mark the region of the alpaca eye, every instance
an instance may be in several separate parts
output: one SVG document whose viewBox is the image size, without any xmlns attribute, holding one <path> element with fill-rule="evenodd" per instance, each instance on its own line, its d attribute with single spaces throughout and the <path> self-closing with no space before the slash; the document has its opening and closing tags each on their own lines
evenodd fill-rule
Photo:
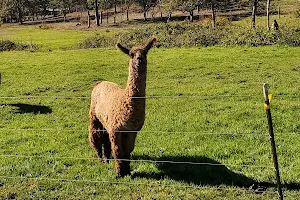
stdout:
<svg viewBox="0 0 300 200">
<path fill-rule="evenodd" d="M 133 58 L 134 58 L 134 53 L 130 53 L 130 57 Z"/>
</svg>

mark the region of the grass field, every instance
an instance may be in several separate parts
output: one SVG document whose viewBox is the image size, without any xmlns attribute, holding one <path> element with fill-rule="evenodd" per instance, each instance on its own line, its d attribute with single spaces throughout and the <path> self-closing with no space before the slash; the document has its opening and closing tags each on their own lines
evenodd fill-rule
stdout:
<svg viewBox="0 0 300 200">
<path fill-rule="evenodd" d="M 104 36 L 109 37 L 115 34 L 117 30 L 114 28 L 103 29 L 97 30 L 93 29 L 84 31 L 82 30 L 61 29 L 59 25 L 36 25 L 34 26 L 25 26 L 21 27 L 17 26 L 8 26 L 1 28 L 0 39 L 5 40 L 3 39 L 11 40 L 15 42 L 27 44 L 34 44 L 40 46 L 41 51 L 61 50 L 73 48 L 82 40 L 87 37 L 92 35 L 99 34 Z"/>
<path fill-rule="evenodd" d="M 148 98 L 146 105 L 146 122 L 138 137 L 132 159 L 139 160 L 131 163 L 133 171 L 132 176 L 116 179 L 114 171 L 114 162 L 105 165 L 95 159 L 94 150 L 88 146 L 87 136 L 89 97 L 93 84 L 99 80 L 113 81 L 124 86 L 127 79 L 127 67 L 129 58 L 116 49 L 61 50 L 61 48 L 70 47 L 90 33 L 85 31 L 41 30 L 34 27 L 20 28 L 1 28 L 1 37 L 18 39 L 23 42 L 34 40 L 43 46 L 41 51 L 33 52 L 25 51 L 1 52 L 0 71 L 2 75 L 2 83 L 0 87 L 0 152 L 0 198 L 5 199 L 170 199 L 277 199 L 275 180 L 266 119 L 263 104 L 262 83 L 269 83 L 273 94 L 272 109 L 279 161 L 286 199 L 297 199 L 300 194 L 300 161 L 299 157 L 300 141 L 300 83 L 299 79 L 300 71 L 299 48 L 285 47 L 228 47 L 152 49 L 148 57 L 147 96 L 154 96 L 162 98 Z M 256 182 L 265 182 L 267 189 L 261 194 L 256 194 L 248 187 Z M 189 163 L 148 162 L 140 160 L 173 161 Z M 195 164 L 190 163 L 213 163 L 213 165 Z M 48 53 L 47 49 L 54 50 Z"/>
</svg>

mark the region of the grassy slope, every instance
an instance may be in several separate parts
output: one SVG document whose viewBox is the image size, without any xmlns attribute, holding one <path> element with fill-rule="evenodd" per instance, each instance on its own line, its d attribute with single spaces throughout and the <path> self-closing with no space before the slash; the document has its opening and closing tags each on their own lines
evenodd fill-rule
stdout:
<svg viewBox="0 0 300 200">
<path fill-rule="evenodd" d="M 120 184 L 22 179 L 0 179 L 0 198 L 59 198 L 84 199 L 88 198 L 115 199 L 158 198 L 211 199 L 216 198 L 237 199 L 276 199 L 273 188 L 269 188 L 270 193 L 259 195 L 244 190 L 254 181 L 275 182 L 273 170 L 267 167 L 262 168 L 244 167 L 240 165 L 255 165 L 272 166 L 265 116 L 262 106 L 262 94 L 261 83 L 266 82 L 271 83 L 271 90 L 275 95 L 272 108 L 277 139 L 279 158 L 283 181 L 289 186 L 299 183 L 299 135 L 300 131 L 299 116 L 299 98 L 290 98 L 282 95 L 300 95 L 299 90 L 300 61 L 296 58 L 300 52 L 299 48 L 270 47 L 248 48 L 240 47 L 232 48 L 207 48 L 155 49 L 150 52 L 148 74 L 147 95 L 164 96 L 183 96 L 179 98 L 148 99 L 146 123 L 138 137 L 133 159 L 175 160 L 179 161 L 224 163 L 226 167 L 165 164 L 156 164 L 145 162 L 133 162 L 134 177 L 114 179 L 113 162 L 106 166 L 96 161 L 93 150 L 87 145 L 87 134 L 89 99 L 40 98 L 28 99 L 1 99 L 0 119 L 1 155 L 14 155 L 43 156 L 39 158 L 1 157 L 1 176 L 26 177 L 37 177 L 54 179 L 87 180 L 99 180 L 128 183 Z M 0 68 L 3 75 L 3 82 L 0 86 L 0 96 L 40 95 L 45 96 L 89 96 L 94 81 L 105 79 L 124 85 L 127 75 L 128 58 L 118 51 L 97 49 L 87 50 L 66 51 L 54 50 L 65 46 L 75 44 L 81 33 L 69 31 L 74 37 L 68 42 L 68 35 L 59 43 L 60 37 L 54 40 L 45 40 L 45 49 L 54 48 L 53 52 L 1 52 Z M 39 34 L 46 31 L 46 38 L 67 33 L 63 31 L 25 29 L 21 32 L 32 32 L 31 37 L 38 39 Z M 248 95 L 252 97 L 235 96 L 231 97 L 183 98 L 195 95 Z M 299 191 L 289 190 L 285 192 L 289 200 L 299 197 Z M 16 104 L 21 107 L 27 104 L 32 106 L 20 112 Z M 231 135 L 214 135 L 201 133 L 235 133 Z M 34 114 L 30 109 L 41 110 L 41 114 Z M 12 130 L 17 128 L 28 128 L 32 131 Z M 183 188 L 187 186 L 206 186 L 203 188 Z M 51 128 L 59 130 L 37 130 L 41 128 Z M 290 136 L 291 132 L 298 136 Z M 237 135 L 242 132 L 247 135 Z"/>
<path fill-rule="evenodd" d="M 16 42 L 29 44 L 33 44 L 40 45 L 43 51 L 48 50 L 66 49 L 73 47 L 78 44 L 78 42 L 91 35 L 98 34 L 109 37 L 115 33 L 116 29 L 114 28 L 97 30 L 93 29 L 89 31 L 77 30 L 72 30 L 52 29 L 50 25 L 45 25 L 44 28 L 39 28 L 39 26 L 25 26 L 21 27 L 17 26 L 7 26 L 1 29 L 0 35 L 0 39 L 8 39 Z"/>
</svg>

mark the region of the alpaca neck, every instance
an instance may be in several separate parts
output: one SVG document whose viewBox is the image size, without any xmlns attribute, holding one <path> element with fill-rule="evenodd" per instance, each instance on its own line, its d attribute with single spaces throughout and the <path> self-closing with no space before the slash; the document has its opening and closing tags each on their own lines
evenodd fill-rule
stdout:
<svg viewBox="0 0 300 200">
<path fill-rule="evenodd" d="M 146 69 L 144 66 L 144 72 L 140 72 L 136 69 L 142 69 L 138 66 L 132 66 L 134 67 L 129 66 L 129 73 L 127 82 L 126 91 L 127 96 L 132 97 L 145 97 L 146 83 Z"/>
</svg>

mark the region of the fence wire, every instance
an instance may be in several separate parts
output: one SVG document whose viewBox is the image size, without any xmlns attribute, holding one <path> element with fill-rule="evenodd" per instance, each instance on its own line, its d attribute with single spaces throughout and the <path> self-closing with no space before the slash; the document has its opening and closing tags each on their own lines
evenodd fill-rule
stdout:
<svg viewBox="0 0 300 200">
<path fill-rule="evenodd" d="M 154 96 L 134 97 L 130 97 L 133 99 L 182 99 L 190 99 L 188 98 L 195 99 L 202 99 L 221 98 L 261 98 L 261 95 L 212 95 L 189 95 L 191 96 L 179 94 L 178 95 Z M 91 97 L 87 96 L 0 96 L 0 99 L 91 99 Z M 274 94 L 274 96 L 284 98 L 300 98 L 300 95 L 292 95 L 278 94 Z"/>
<path fill-rule="evenodd" d="M 190 186 L 192 185 L 180 185 L 155 183 L 155 184 L 136 182 L 130 182 L 118 181 L 100 180 L 76 179 L 72 179 L 52 178 L 34 177 L 14 176 L 0 176 L 0 178 L 5 179 L 18 179 L 31 180 L 50 181 L 71 182 L 92 183 L 113 184 L 134 185 L 142 185 L 151 187 L 155 186 L 164 187 L 178 188 L 189 189 L 195 189 L 210 190 L 223 191 L 221 190 L 230 191 L 236 191 L 240 192 L 242 191 L 246 193 L 247 192 L 253 192 L 253 190 L 249 188 L 250 189 L 244 188 L 238 188 L 240 189 L 234 188 L 214 187 L 200 186 L 196 185 Z M 275 191 L 263 191 L 262 194 L 267 193 L 273 194 L 277 194 L 277 192 Z"/>
<path fill-rule="evenodd" d="M 253 133 L 249 133 L 229 132 L 230 133 L 222 132 L 210 132 L 184 131 L 146 131 L 140 130 L 142 131 L 116 131 L 119 133 L 137 133 L 135 132 L 142 133 L 157 133 L 176 134 L 190 134 L 209 135 L 220 135 L 247 136 L 259 136 L 266 137 L 269 135 L 265 134 Z M 23 128 L 25 129 L 19 128 L 0 128 L 0 131 L 43 131 L 66 132 L 88 132 L 88 128 L 86 129 L 65 129 L 45 128 Z M 102 132 L 107 130 L 96 130 L 96 132 Z"/>
<path fill-rule="evenodd" d="M 169 99 L 176 98 L 213 98 L 240 97 L 252 98 L 255 97 L 262 97 L 258 95 L 216 95 L 197 95 L 185 96 L 180 94 L 176 96 L 154 96 L 136 97 L 130 97 L 133 99 L 160 99 L 165 98 Z M 56 99 L 90 99 L 90 97 L 84 96 L 0 96 L 0 99 L 41 99 L 45 98 Z"/>
<path fill-rule="evenodd" d="M 21 179 L 38 180 L 53 181 L 76 182 L 98 183 L 111 184 L 141 185 L 155 186 L 159 186 L 181 188 L 211 189 L 222 190 L 231 190 L 244 191 L 246 192 L 250 190 L 244 189 L 213 188 L 212 187 L 194 186 L 171 185 L 165 184 L 153 184 L 145 183 L 125 182 L 118 181 L 100 180 L 88 180 L 66 179 L 47 178 L 39 177 L 8 176 L 0 176 L 0 178 L 5 179 Z M 263 165 L 248 165 L 244 164 L 240 165 L 234 164 L 209 163 L 180 161 L 158 160 L 152 160 L 119 159 L 119 161 L 143 162 L 156 163 L 180 164 L 197 165 L 220 166 L 242 167 L 261 168 L 268 168 L 273 169 L 273 166 Z M 259 95 L 205 95 L 185 96 L 180 94 L 176 96 L 156 96 L 134 97 L 131 98 L 135 99 L 172 99 L 197 98 L 201 99 L 220 98 L 255 98 L 262 97 Z M 237 136 L 235 135 L 248 136 L 260 136 L 267 137 L 267 134 L 245 133 L 219 133 L 205 132 L 207 133 L 199 132 L 184 132 L 176 131 L 178 132 L 160 131 L 138 131 L 144 133 L 162 133 L 179 134 L 186 133 L 190 134 L 213 135 L 230 135 Z M 6 96 L 0 96 L 0 99 L 85 99 L 89 100 L 91 97 L 81 96 Z M 97 160 L 97 158 L 75 157 L 71 157 L 65 156 L 61 157 L 57 156 L 38 156 L 16 155 L 0 155 L 0 157 L 5 158 L 14 158 L 26 158 L 35 159 L 39 158 L 48 159 L 63 159 L 86 160 Z M 86 132 L 88 129 L 66 129 L 44 128 L 30 128 L 24 129 L 20 128 L 16 129 L 10 128 L 0 128 L 0 131 L 53 131 L 58 132 L 65 131 L 72 132 L 79 131 Z M 283 98 L 300 98 L 300 95 L 285 95 L 281 94 L 276 96 Z M 290 132 L 289 136 L 300 136 L 300 134 L 291 134 Z M 107 159 L 111 161 L 115 161 L 115 159 Z M 137 132 L 135 131 L 123 131 L 126 132 Z M 106 131 L 104 130 L 97 130 L 100 131 Z M 278 193 L 274 191 L 273 193 Z"/>
<path fill-rule="evenodd" d="M 159 160 L 151 160 L 137 159 L 139 160 L 131 159 L 108 159 L 106 160 L 113 161 L 117 161 L 115 160 L 122 161 L 142 162 L 159 163 L 178 164 L 198 165 L 218 166 L 225 166 L 240 167 L 244 167 L 263 168 L 274 168 L 273 166 L 263 165 L 251 165 L 241 164 L 243 165 L 231 164 L 213 163 L 193 162 L 183 161 L 179 161 Z M 48 159 L 65 159 L 84 160 L 99 160 L 96 158 L 76 157 L 66 157 L 40 156 L 36 156 L 18 155 L 0 155 L 0 157 L 9 157 L 26 158 L 30 158 L 35 159 L 39 158 Z"/>
<path fill-rule="evenodd" d="M 116 132 L 123 133 L 134 133 L 138 132 L 139 133 L 153 133 L 178 134 L 189 134 L 208 135 L 222 135 L 243 136 L 252 136 L 269 137 L 269 134 L 261 133 L 250 133 L 230 132 L 207 132 L 187 131 L 152 131 L 143 130 L 139 131 L 118 131 Z M 0 128 L 0 131 L 19 131 L 24 132 L 31 131 L 35 131 L 39 132 L 44 131 L 51 131 L 59 133 L 64 132 L 88 132 L 88 128 L 84 129 L 66 129 L 46 128 Z M 282 132 L 278 133 L 275 133 L 275 135 L 282 135 L 295 137 L 299 137 L 300 133 Z M 107 130 L 97 130 L 97 132 L 102 132 Z"/>
</svg>

